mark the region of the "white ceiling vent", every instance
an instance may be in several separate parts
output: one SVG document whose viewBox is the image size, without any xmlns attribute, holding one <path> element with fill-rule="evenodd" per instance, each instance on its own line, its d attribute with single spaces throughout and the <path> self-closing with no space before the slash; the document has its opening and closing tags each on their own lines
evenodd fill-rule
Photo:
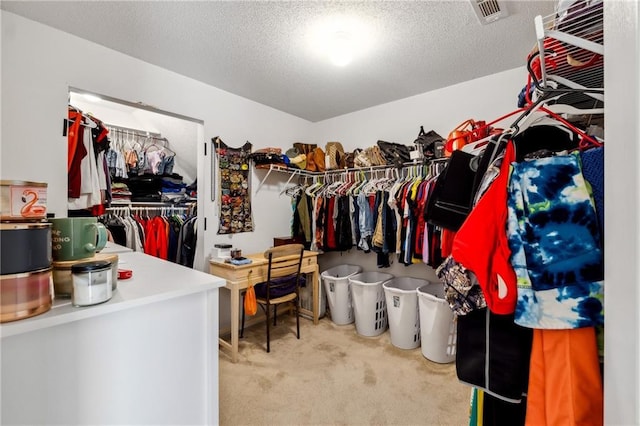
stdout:
<svg viewBox="0 0 640 426">
<path fill-rule="evenodd" d="M 491 23 L 508 16 L 508 11 L 504 3 L 497 0 L 470 0 L 474 10 L 480 23 L 484 25 Z"/>
</svg>

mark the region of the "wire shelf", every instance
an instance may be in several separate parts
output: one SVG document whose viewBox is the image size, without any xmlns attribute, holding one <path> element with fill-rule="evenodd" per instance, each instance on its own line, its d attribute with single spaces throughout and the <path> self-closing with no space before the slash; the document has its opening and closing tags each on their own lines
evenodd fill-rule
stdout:
<svg viewBox="0 0 640 426">
<path fill-rule="evenodd" d="M 529 56 L 528 66 L 531 82 L 535 87 L 536 97 L 556 93 L 566 93 L 567 97 L 562 102 L 581 108 L 594 108 L 603 107 L 604 99 L 604 53 L 603 8 L 602 1 L 584 1 L 574 2 L 569 8 L 544 17 L 538 16 L 534 19 L 537 38 L 537 47 Z"/>
</svg>

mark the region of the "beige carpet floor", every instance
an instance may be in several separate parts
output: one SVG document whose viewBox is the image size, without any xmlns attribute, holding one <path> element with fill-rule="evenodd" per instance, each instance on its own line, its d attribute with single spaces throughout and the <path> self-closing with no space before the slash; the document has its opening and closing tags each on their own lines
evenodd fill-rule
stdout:
<svg viewBox="0 0 640 426">
<path fill-rule="evenodd" d="M 245 330 L 245 337 L 240 340 L 239 363 L 233 364 L 221 348 L 220 357 L 220 424 L 224 426 L 247 425 L 447 425 L 468 426 L 470 388 L 457 382 L 454 364 L 438 364 L 425 359 L 420 348 L 409 350 L 398 349 L 391 344 L 389 330 L 377 337 L 364 337 L 357 334 L 353 324 L 338 326 L 325 316 L 316 327 L 310 320 L 301 318 L 301 340 L 295 339 L 295 317 L 284 315 L 272 331 L 271 353 L 266 353 L 265 324 L 259 324 Z"/>
</svg>

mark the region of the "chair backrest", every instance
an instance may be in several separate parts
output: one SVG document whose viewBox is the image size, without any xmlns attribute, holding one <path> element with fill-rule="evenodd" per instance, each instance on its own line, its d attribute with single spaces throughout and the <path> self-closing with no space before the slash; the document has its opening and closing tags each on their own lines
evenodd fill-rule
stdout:
<svg viewBox="0 0 640 426">
<path fill-rule="evenodd" d="M 264 256 L 269 260 L 267 275 L 266 288 L 261 289 L 260 285 L 256 286 L 256 294 L 264 292 L 264 296 L 268 300 L 273 297 L 279 297 L 291 293 L 297 293 L 301 276 L 300 272 L 304 250 L 304 246 L 300 244 L 286 244 L 288 245 L 277 246 L 269 249 L 264 252 Z"/>
<path fill-rule="evenodd" d="M 273 278 L 289 276 L 294 274 L 299 275 L 301 267 L 304 250 L 304 246 L 301 244 L 287 244 L 285 245 L 277 246 L 269 249 L 264 252 L 264 256 L 269 260 L 268 277 L 269 282 Z"/>
</svg>

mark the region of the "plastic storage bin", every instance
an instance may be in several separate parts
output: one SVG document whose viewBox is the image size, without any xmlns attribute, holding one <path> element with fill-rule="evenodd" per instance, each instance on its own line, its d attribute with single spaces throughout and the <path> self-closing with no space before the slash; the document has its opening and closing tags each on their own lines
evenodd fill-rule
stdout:
<svg viewBox="0 0 640 426">
<path fill-rule="evenodd" d="M 350 324 L 354 322 L 354 317 L 352 303 L 352 296 L 349 281 L 350 277 L 361 272 L 362 268 L 356 265 L 345 264 L 330 268 L 321 273 L 321 278 L 328 302 L 331 319 L 335 324 L 340 325 Z"/>
<path fill-rule="evenodd" d="M 456 326 L 453 312 L 444 298 L 444 289 L 440 282 L 419 287 L 417 290 L 420 318 L 421 348 L 423 356 L 432 361 L 439 363 L 449 363 L 455 361 L 456 348 L 455 344 L 456 340 Z"/>
<path fill-rule="evenodd" d="M 364 272 L 350 277 L 349 281 L 351 288 L 353 300 L 353 307 L 355 319 L 356 331 L 359 335 L 371 337 L 381 335 L 387 328 L 388 322 L 386 308 L 386 303 L 383 286 L 384 283 L 394 278 L 392 274 L 377 272 Z"/>
<path fill-rule="evenodd" d="M 413 349 L 419 347 L 421 342 L 420 327 L 420 319 L 417 294 L 417 288 L 431 284 L 427 280 L 409 277 L 398 277 L 388 281 L 383 284 L 385 295 L 391 344 L 401 349 Z"/>
<path fill-rule="evenodd" d="M 300 288 L 300 304 L 301 308 L 313 311 L 313 284 L 311 281 L 313 277 L 313 274 L 306 274 L 306 282 L 305 286 Z M 320 284 L 318 297 L 319 299 L 319 318 L 323 318 L 326 314 L 326 305 L 327 305 L 324 288 Z M 312 317 L 305 314 L 306 313 L 301 313 L 302 316 L 312 319 Z"/>
</svg>

